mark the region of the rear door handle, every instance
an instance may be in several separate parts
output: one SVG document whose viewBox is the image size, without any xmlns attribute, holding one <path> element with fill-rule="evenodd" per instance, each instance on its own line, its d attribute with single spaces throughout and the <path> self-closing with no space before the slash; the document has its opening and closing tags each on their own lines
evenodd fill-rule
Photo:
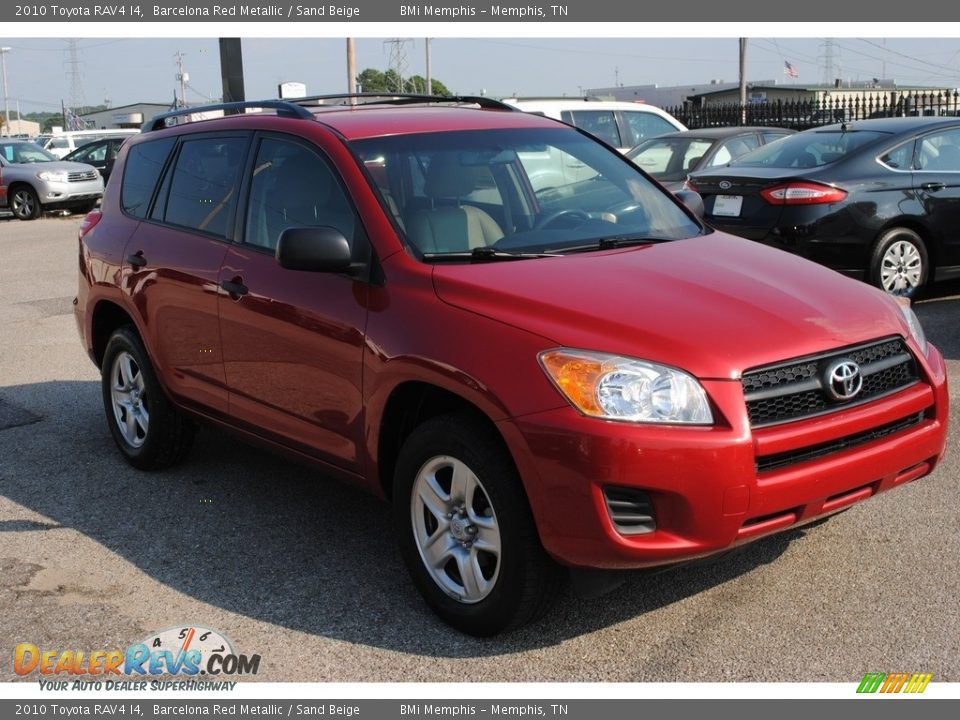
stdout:
<svg viewBox="0 0 960 720">
<path fill-rule="evenodd" d="M 142 251 L 138 251 L 138 252 L 127 256 L 126 261 L 132 266 L 137 268 L 144 267 L 147 263 Z"/>
<path fill-rule="evenodd" d="M 921 189 L 932 192 L 936 192 L 945 189 L 946 184 L 941 182 L 928 182 L 921 184 Z"/>
<path fill-rule="evenodd" d="M 230 281 L 222 281 L 220 287 L 232 296 L 237 297 L 243 296 L 249 292 L 249 288 L 243 283 L 241 278 L 237 277 Z"/>
</svg>

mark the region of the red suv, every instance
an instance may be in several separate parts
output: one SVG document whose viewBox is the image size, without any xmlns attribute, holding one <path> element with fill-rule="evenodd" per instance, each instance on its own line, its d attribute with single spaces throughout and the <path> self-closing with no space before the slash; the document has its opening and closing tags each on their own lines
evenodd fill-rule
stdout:
<svg viewBox="0 0 960 720">
<path fill-rule="evenodd" d="M 471 634 L 488 635 L 526 623 L 545 610 L 567 570 L 641 568 L 696 558 L 810 521 L 930 473 L 945 452 L 948 406 L 945 365 L 907 304 L 803 259 L 706 228 L 693 212 L 615 151 L 573 127 L 482 99 L 355 98 L 230 104 L 229 111 L 256 105 L 261 111 L 164 127 L 186 113 L 161 115 L 122 147 L 100 211 L 89 215 L 81 231 L 77 323 L 88 353 L 100 369 L 107 422 L 120 451 L 136 468 L 157 470 L 184 458 L 199 419 L 319 464 L 325 471 L 393 501 L 402 554 L 422 595 L 443 620 Z"/>
</svg>

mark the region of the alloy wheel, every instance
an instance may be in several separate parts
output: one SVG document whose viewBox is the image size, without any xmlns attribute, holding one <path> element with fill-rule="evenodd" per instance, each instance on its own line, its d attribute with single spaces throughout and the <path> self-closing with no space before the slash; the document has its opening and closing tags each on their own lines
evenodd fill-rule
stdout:
<svg viewBox="0 0 960 720">
<path fill-rule="evenodd" d="M 121 351 L 114 359 L 111 370 L 111 396 L 113 413 L 120 433 L 126 443 L 135 448 L 141 447 L 146 440 L 149 429 L 149 404 L 142 372 L 134 357 L 126 351 Z"/>
<path fill-rule="evenodd" d="M 420 470 L 415 481 L 410 506 L 415 543 L 425 567 L 433 580 L 446 594 L 465 604 L 475 604 L 487 597 L 496 585 L 501 563 L 501 536 L 495 513 L 486 491 L 474 472 L 464 462 L 449 456 L 438 456 L 427 461 Z"/>
<path fill-rule="evenodd" d="M 882 258 L 880 268 L 880 278 L 883 289 L 890 294 L 908 296 L 913 294 L 920 285 L 923 274 L 923 261 L 919 250 L 913 243 L 903 240 L 899 240 L 889 245 Z"/>
</svg>

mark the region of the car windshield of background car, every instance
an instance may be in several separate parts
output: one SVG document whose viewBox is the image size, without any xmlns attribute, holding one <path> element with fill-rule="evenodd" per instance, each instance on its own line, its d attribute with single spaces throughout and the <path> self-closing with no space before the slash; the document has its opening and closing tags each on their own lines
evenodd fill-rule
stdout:
<svg viewBox="0 0 960 720">
<path fill-rule="evenodd" d="M 770 145 L 762 147 L 732 162 L 730 166 L 741 167 L 802 168 L 819 167 L 839 160 L 854 151 L 887 136 L 889 134 L 872 131 L 849 131 L 832 130 L 828 131 L 810 131 L 796 134 Z"/>
</svg>

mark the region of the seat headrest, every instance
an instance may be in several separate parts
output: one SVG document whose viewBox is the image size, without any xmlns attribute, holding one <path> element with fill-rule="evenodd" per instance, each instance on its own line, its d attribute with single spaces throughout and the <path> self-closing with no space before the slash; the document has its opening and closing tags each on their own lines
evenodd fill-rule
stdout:
<svg viewBox="0 0 960 720">
<path fill-rule="evenodd" d="M 462 165 L 459 161 L 459 156 L 455 153 L 437 153 L 432 159 L 425 178 L 424 191 L 427 196 L 434 198 L 458 198 L 469 194 L 476 189 L 477 173 L 475 168 Z"/>
</svg>

